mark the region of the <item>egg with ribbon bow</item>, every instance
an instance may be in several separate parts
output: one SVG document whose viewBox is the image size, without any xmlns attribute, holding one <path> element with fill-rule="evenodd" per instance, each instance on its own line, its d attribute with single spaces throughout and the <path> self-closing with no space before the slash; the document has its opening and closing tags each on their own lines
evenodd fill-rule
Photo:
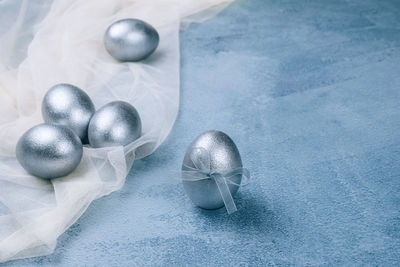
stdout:
<svg viewBox="0 0 400 267">
<path fill-rule="evenodd" d="M 233 197 L 240 187 L 243 174 L 249 176 L 248 171 L 243 168 L 241 157 L 237 147 L 230 137 L 226 134 L 220 131 L 211 130 L 203 133 L 194 140 L 187 149 L 182 166 L 182 180 L 185 191 L 194 204 L 205 209 L 218 209 L 225 205 L 229 213 L 236 211 L 236 207 L 233 201 Z"/>
</svg>

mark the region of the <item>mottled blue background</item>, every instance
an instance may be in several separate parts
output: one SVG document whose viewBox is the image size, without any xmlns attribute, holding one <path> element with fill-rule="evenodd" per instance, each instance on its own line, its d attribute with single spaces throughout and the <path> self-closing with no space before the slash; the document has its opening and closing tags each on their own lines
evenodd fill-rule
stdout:
<svg viewBox="0 0 400 267">
<path fill-rule="evenodd" d="M 4 266 L 28 266 L 33 265 L 56 266 L 207 265 L 243 266 L 288 265 L 400 265 L 400 1 L 241 1 L 234 3 L 216 17 L 202 24 L 193 25 L 181 34 L 182 65 L 180 114 L 168 139 L 154 154 L 135 163 L 123 189 L 94 202 L 87 211 L 61 238 L 53 255 L 11 262 Z M 210 129 L 219 129 L 229 134 L 237 143 L 245 165 L 252 172 L 253 180 L 249 186 L 241 189 L 236 198 L 239 211 L 229 217 L 224 209 L 207 211 L 194 207 L 186 196 L 179 181 L 173 178 L 173 171 L 179 170 L 186 147 L 199 133 Z"/>
</svg>

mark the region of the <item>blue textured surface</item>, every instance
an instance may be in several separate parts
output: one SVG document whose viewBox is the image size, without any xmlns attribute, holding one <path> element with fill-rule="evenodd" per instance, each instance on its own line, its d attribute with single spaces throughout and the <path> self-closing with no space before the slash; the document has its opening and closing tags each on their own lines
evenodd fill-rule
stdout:
<svg viewBox="0 0 400 267">
<path fill-rule="evenodd" d="M 400 1 L 243 1 L 233 4 L 216 17 L 202 24 L 193 25 L 181 34 L 182 64 L 181 107 L 179 116 L 172 132 L 164 144 L 152 155 L 135 163 L 123 189 L 94 202 L 87 211 L 61 238 L 53 255 L 8 263 L 4 266 L 27 266 L 34 265 L 57 266 L 208 265 L 367 265 L 400 265 Z M 179 170 L 185 150 L 193 138 L 207 129 L 219 129 L 229 134 L 237 143 L 245 166 L 252 171 L 253 183 L 239 191 L 236 199 L 239 211 L 229 217 L 224 210 L 206 211 L 194 207 L 186 196 L 179 181 L 173 178 L 173 171 Z"/>
</svg>

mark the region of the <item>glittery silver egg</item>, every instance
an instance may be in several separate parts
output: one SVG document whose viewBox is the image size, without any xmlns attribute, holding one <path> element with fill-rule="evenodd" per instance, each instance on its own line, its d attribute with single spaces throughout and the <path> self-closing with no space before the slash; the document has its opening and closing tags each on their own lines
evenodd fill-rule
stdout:
<svg viewBox="0 0 400 267">
<path fill-rule="evenodd" d="M 120 61 L 138 61 L 147 57 L 155 51 L 159 43 L 159 34 L 151 25 L 141 20 L 135 19 L 122 19 L 111 24 L 105 32 L 104 41 L 105 47 L 111 56 Z"/>
<path fill-rule="evenodd" d="M 95 113 L 90 121 L 88 131 L 89 142 L 91 146 L 96 148 L 103 147 L 126 145 L 134 141 L 140 137 L 141 133 L 141 121 L 138 112 L 133 106 L 126 102 L 122 101 L 115 101 L 107 104 L 98 110 Z"/>
<path fill-rule="evenodd" d="M 221 173 L 230 171 L 242 167 L 242 161 L 238 150 L 235 144 L 229 136 L 222 132 L 213 130 L 205 132 L 196 138 L 190 145 L 187 150 L 183 161 L 182 168 L 183 171 L 187 171 L 191 168 L 196 168 L 192 160 L 201 155 L 197 154 L 198 148 L 200 148 L 207 151 L 209 155 L 210 172 L 217 172 Z M 224 203 L 216 182 L 212 178 L 195 181 L 182 181 L 185 191 L 194 204 L 205 209 L 215 209 L 223 207 Z M 239 187 L 233 184 L 228 184 L 229 190 L 232 196 L 238 191 Z M 231 181 L 237 184 L 240 184 L 242 178 L 241 174 L 230 178 Z"/>
<path fill-rule="evenodd" d="M 16 158 L 25 170 L 35 176 L 47 179 L 55 178 L 65 176 L 72 172 L 78 165 L 82 157 L 83 149 L 81 141 L 77 135 L 70 129 L 61 125 L 43 123 L 28 130 L 19 140 L 16 147 Z"/>
<path fill-rule="evenodd" d="M 60 124 L 71 128 L 86 144 L 88 126 L 90 119 L 95 112 L 95 108 L 90 98 L 84 91 L 77 87 L 70 84 L 58 84 L 49 89 L 49 90 L 44 97 L 42 104 L 42 114 L 45 122 Z"/>
</svg>

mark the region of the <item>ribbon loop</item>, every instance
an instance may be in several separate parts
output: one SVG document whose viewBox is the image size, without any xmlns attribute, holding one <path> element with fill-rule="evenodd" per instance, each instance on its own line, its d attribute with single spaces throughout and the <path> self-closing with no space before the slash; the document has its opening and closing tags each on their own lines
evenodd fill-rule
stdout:
<svg viewBox="0 0 400 267">
<path fill-rule="evenodd" d="M 205 149 L 200 147 L 195 147 L 190 155 L 190 159 L 195 167 L 194 168 L 186 165 L 184 165 L 185 170 L 181 171 L 182 180 L 189 181 L 199 181 L 203 180 L 210 179 L 214 180 L 217 186 L 223 201 L 227 210 L 228 214 L 238 211 L 229 188 L 229 184 L 232 184 L 241 187 L 248 185 L 250 180 L 250 173 L 247 169 L 242 167 L 226 172 L 222 173 L 214 171 L 211 171 L 211 164 L 209 152 Z M 245 183 L 241 183 L 239 184 L 232 181 L 231 178 L 236 176 L 241 175 L 246 179 Z"/>
</svg>

